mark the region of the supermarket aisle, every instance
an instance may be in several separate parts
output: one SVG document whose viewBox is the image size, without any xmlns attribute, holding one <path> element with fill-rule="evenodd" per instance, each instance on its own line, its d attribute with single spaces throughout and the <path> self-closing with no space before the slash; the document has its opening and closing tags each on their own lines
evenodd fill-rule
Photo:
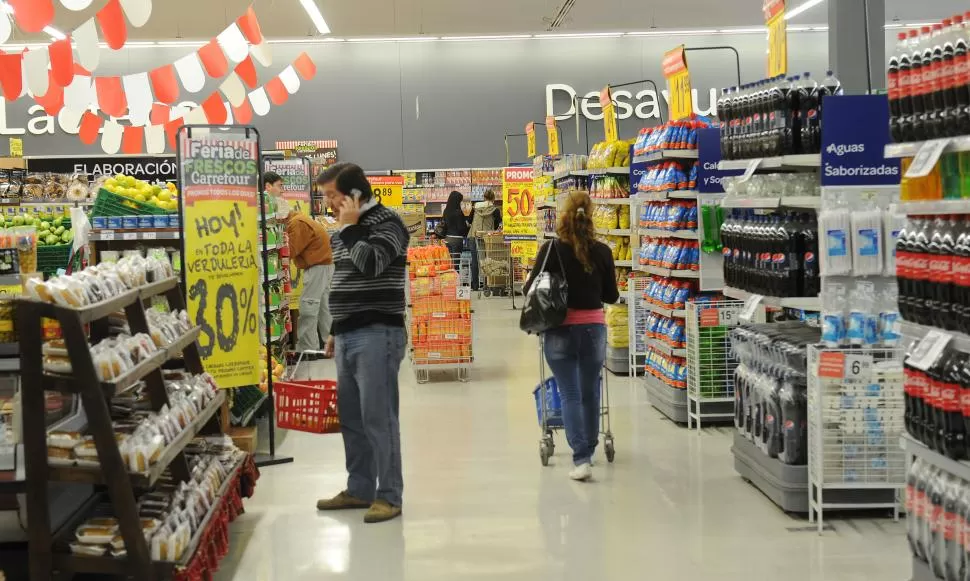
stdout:
<svg viewBox="0 0 970 581">
<path fill-rule="evenodd" d="M 363 525 L 361 512 L 325 514 L 315 512 L 316 499 L 339 491 L 346 482 L 340 437 L 290 433 L 281 452 L 296 457 L 296 463 L 264 469 L 255 497 L 246 502 L 247 513 L 232 525 L 232 552 L 223 565 L 217 581 L 292 581 L 334 579 L 408 581 L 594 579 L 625 581 L 643 574 L 657 578 L 717 579 L 721 581 L 782 578 L 788 581 L 904 580 L 909 578 L 904 525 L 886 519 L 834 521 L 836 530 L 819 538 L 804 520 L 785 515 L 733 472 L 729 429 L 713 429 L 698 437 L 663 419 L 647 402 L 643 391 L 625 379 L 611 378 L 618 462 L 608 467 L 601 454 L 596 458 L 595 483 L 581 484 L 568 481 L 566 443 L 559 437 L 555 465 L 543 469 L 538 459 L 536 418 L 530 390 L 538 376 L 536 340 L 520 333 L 507 299 L 476 301 L 476 361 L 471 383 L 441 382 L 417 385 L 409 368 L 402 370 L 402 415 L 406 487 L 403 519 L 380 525 Z"/>
</svg>

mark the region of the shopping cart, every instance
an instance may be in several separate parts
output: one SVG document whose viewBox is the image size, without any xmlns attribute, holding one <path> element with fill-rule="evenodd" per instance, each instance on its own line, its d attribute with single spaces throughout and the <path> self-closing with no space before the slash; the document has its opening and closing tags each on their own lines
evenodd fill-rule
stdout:
<svg viewBox="0 0 970 581">
<path fill-rule="evenodd" d="M 332 380 L 317 380 L 313 379 L 301 380 L 294 379 L 306 354 L 323 355 L 324 351 L 303 351 L 299 355 L 296 363 L 284 379 L 274 384 L 275 405 L 277 426 L 281 428 L 319 434 L 340 432 L 340 422 L 337 404 L 337 383 Z"/>
<path fill-rule="evenodd" d="M 534 390 L 538 418 L 542 436 L 539 443 L 540 459 L 543 466 L 547 466 L 555 451 L 554 430 L 564 429 L 564 424 L 561 400 L 557 384 L 554 377 L 547 377 L 546 373 L 543 346 L 544 340 L 540 334 L 539 349 L 539 356 L 540 382 Z M 611 428 L 609 391 L 607 374 L 605 368 L 601 370 L 600 381 L 601 396 L 600 403 L 600 428 L 599 435 L 603 436 L 604 451 L 608 462 L 613 463 L 615 456 L 614 439 Z"/>
<path fill-rule="evenodd" d="M 502 232 L 486 234 L 475 243 L 478 253 L 480 287 L 478 291 L 480 296 L 489 297 L 493 295 L 500 296 L 511 293 L 512 287 L 510 245 L 505 241 Z"/>
</svg>

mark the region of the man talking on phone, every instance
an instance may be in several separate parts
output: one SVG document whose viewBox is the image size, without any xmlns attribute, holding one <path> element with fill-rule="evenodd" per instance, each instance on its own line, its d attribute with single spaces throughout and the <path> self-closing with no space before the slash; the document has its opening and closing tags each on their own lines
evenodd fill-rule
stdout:
<svg viewBox="0 0 970 581">
<path fill-rule="evenodd" d="M 316 180 L 339 223 L 339 230 L 331 239 L 335 270 L 330 297 L 333 322 L 325 350 L 336 357 L 339 412 L 349 478 L 347 488 L 332 498 L 318 501 L 317 510 L 368 509 L 363 520 L 368 523 L 382 522 L 401 516 L 403 500 L 403 484 L 400 441 L 398 373 L 406 348 L 405 313 L 406 255 L 410 236 L 401 218 L 376 200 L 363 170 L 358 165 L 342 162 L 328 168 Z"/>
</svg>

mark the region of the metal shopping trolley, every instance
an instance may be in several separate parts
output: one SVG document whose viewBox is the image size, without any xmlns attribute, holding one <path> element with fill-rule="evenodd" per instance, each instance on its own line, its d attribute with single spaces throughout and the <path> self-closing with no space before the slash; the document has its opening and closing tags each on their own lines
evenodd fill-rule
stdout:
<svg viewBox="0 0 970 581">
<path fill-rule="evenodd" d="M 541 437 L 539 445 L 540 459 L 543 466 L 547 466 L 550 458 L 555 453 L 554 431 L 564 428 L 562 404 L 557 384 L 554 377 L 547 377 L 544 357 L 543 344 L 544 339 L 540 335 L 539 348 L 539 358 L 540 382 L 534 390 L 534 394 L 541 433 Z M 601 370 L 600 381 L 601 396 L 600 401 L 600 429 L 599 433 L 603 438 L 604 451 L 608 462 L 613 463 L 615 455 L 614 439 L 611 428 L 609 393 L 607 373 L 605 367 Z"/>
<path fill-rule="evenodd" d="M 480 288 L 478 290 L 481 296 L 489 297 L 493 295 L 500 296 L 511 292 L 512 288 L 510 244 L 505 241 L 502 232 L 496 233 L 485 233 L 476 243 L 478 257 Z"/>
</svg>

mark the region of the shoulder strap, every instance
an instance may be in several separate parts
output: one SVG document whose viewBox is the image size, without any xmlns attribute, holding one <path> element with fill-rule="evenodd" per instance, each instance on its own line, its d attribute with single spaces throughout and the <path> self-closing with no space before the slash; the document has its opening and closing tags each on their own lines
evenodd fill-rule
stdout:
<svg viewBox="0 0 970 581">
<path fill-rule="evenodd" d="M 552 245 L 556 252 L 560 267 L 561 274 L 564 280 L 566 279 L 566 275 L 564 265 L 559 248 L 558 244 L 559 240 L 553 238 Z"/>
</svg>

